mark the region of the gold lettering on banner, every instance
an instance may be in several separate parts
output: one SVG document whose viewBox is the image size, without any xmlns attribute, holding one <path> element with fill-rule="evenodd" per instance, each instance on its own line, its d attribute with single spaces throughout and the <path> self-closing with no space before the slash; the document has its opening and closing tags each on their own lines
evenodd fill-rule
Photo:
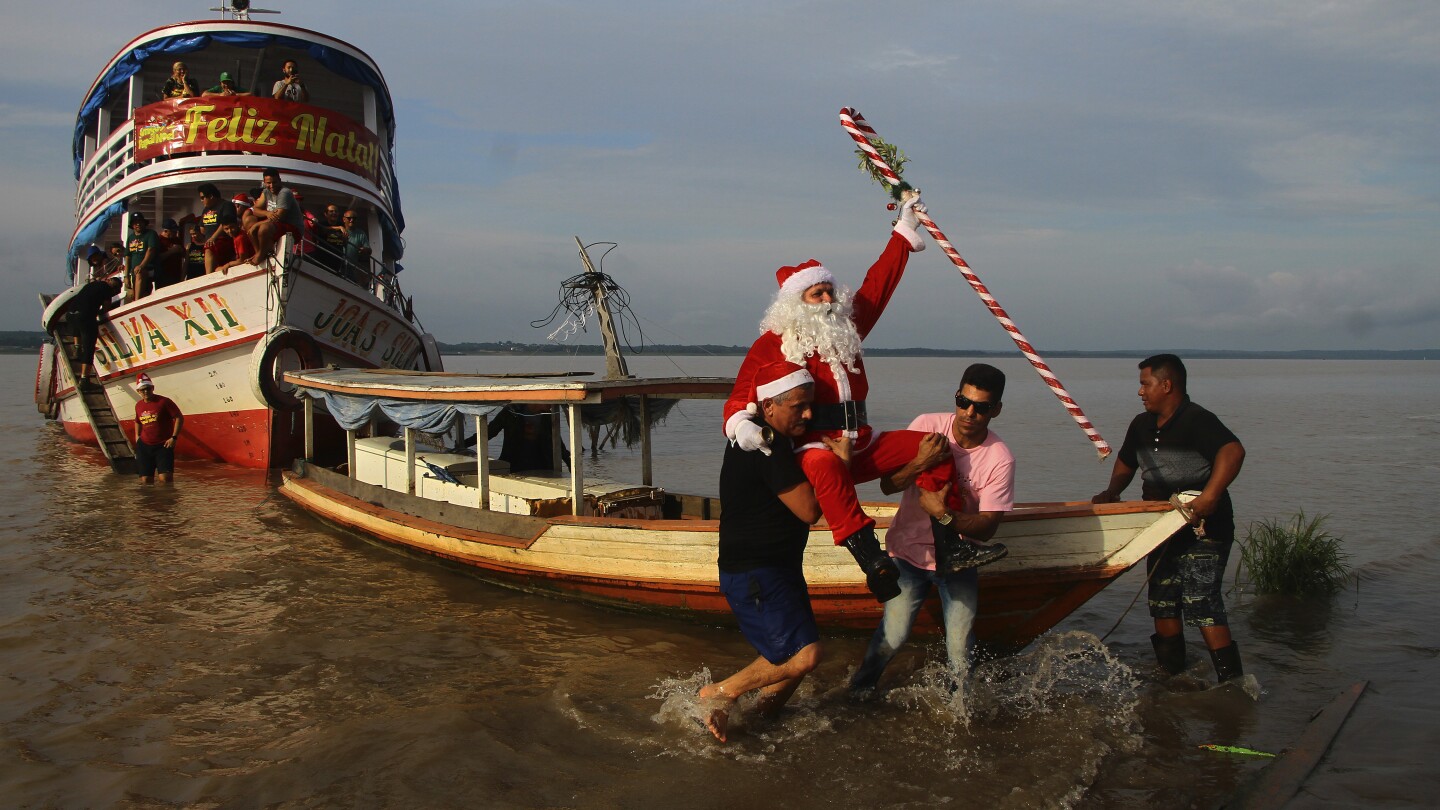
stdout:
<svg viewBox="0 0 1440 810">
<path fill-rule="evenodd" d="M 205 114 L 214 110 L 216 105 L 194 105 L 185 110 L 186 135 L 185 144 L 192 144 L 196 141 L 197 131 L 206 121 Z"/>
</svg>

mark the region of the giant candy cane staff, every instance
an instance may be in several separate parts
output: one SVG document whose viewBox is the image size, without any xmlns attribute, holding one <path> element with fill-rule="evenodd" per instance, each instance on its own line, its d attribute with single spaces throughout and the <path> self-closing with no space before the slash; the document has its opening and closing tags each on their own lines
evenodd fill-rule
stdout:
<svg viewBox="0 0 1440 810">
<path fill-rule="evenodd" d="M 1092 443 L 1103 461 L 1111 452 L 1111 447 L 1100 435 L 1062 384 L 981 281 L 926 212 L 917 212 L 919 220 L 981 299 Z M 876 132 L 855 108 L 845 107 L 839 113 L 842 126 L 869 160 L 871 175 L 888 186 L 893 196 L 897 196 L 901 190 L 909 188 L 873 143 L 880 140 Z"/>
</svg>

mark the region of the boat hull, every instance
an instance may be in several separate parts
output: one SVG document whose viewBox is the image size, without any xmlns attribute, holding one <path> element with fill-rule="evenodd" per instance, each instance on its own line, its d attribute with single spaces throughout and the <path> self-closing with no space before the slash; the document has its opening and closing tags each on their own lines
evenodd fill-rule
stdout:
<svg viewBox="0 0 1440 810">
<path fill-rule="evenodd" d="M 446 560 L 501 584 L 621 607 L 677 614 L 708 621 L 730 622 L 730 610 L 720 590 L 715 562 L 718 520 L 622 520 L 586 517 L 524 517 L 435 502 L 359 482 L 312 464 L 283 475 L 280 493 L 326 522 L 406 550 Z M 1182 525 L 1180 516 L 1163 503 L 1134 502 L 1114 505 L 1062 504 L 1020 509 L 1004 523 L 998 536 L 1012 549 L 1009 558 L 982 570 L 977 637 L 989 649 L 1000 651 L 1019 649 L 1058 623 L 1128 569 Z M 872 630 L 882 613 L 847 552 L 831 544 L 828 530 L 815 529 L 805 555 L 805 572 L 815 616 L 821 626 Z M 930 610 L 917 626 L 922 632 L 938 627 L 938 611 Z M 882 508 L 876 519 L 881 534 L 889 523 Z"/>
<path fill-rule="evenodd" d="M 303 421 L 293 398 L 278 380 L 280 372 L 334 363 L 352 367 L 429 368 L 422 335 L 414 325 L 374 296 L 311 265 L 296 262 L 289 269 L 240 267 L 223 276 L 210 275 L 166 287 L 139 301 L 113 310 L 100 330 L 96 356 L 97 374 L 127 434 L 132 436 L 136 376 L 142 371 L 154 380 L 157 392 L 175 401 L 186 418 L 177 455 L 258 468 L 283 465 L 299 455 L 303 445 Z M 60 362 L 51 397 L 67 437 L 83 443 L 97 443 L 65 364 Z M 339 448 L 339 429 L 321 426 L 321 450 Z"/>
</svg>

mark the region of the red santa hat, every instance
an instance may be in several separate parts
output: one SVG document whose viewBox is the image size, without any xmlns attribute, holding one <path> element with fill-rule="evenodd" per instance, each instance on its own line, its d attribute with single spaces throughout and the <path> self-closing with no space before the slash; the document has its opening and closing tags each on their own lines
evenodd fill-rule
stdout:
<svg viewBox="0 0 1440 810">
<path fill-rule="evenodd" d="M 238 206 L 245 207 L 253 207 L 253 201 L 247 194 L 239 193 L 232 198 L 232 203 Z"/>
<path fill-rule="evenodd" d="M 820 283 L 834 283 L 835 279 L 828 269 L 812 258 L 796 266 L 788 266 L 780 268 L 776 271 L 776 277 L 782 294 L 798 296 L 810 287 Z"/>
<path fill-rule="evenodd" d="M 137 390 L 147 388 L 154 389 L 154 384 L 148 374 L 142 372 L 137 376 L 136 383 Z"/>
<path fill-rule="evenodd" d="M 761 368 L 756 377 L 756 400 L 770 399 L 801 385 L 814 383 L 814 379 L 805 367 L 782 360 L 770 363 Z"/>
</svg>

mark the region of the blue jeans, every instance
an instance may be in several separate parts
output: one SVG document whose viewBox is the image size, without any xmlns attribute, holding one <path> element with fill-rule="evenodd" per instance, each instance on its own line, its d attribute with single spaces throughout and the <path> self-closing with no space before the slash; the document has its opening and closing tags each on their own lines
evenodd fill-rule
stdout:
<svg viewBox="0 0 1440 810">
<path fill-rule="evenodd" d="M 899 571 L 900 595 L 886 602 L 881 622 L 872 638 L 863 660 L 849 683 L 852 690 L 872 689 L 878 682 L 885 668 L 908 638 L 916 618 L 933 584 L 939 592 L 945 633 L 946 650 L 952 672 L 958 672 L 963 661 L 967 668 L 975 640 L 973 626 L 977 611 L 978 593 L 978 571 L 972 568 L 959 574 L 943 576 L 932 570 L 921 569 L 899 558 L 892 558 Z"/>
</svg>

